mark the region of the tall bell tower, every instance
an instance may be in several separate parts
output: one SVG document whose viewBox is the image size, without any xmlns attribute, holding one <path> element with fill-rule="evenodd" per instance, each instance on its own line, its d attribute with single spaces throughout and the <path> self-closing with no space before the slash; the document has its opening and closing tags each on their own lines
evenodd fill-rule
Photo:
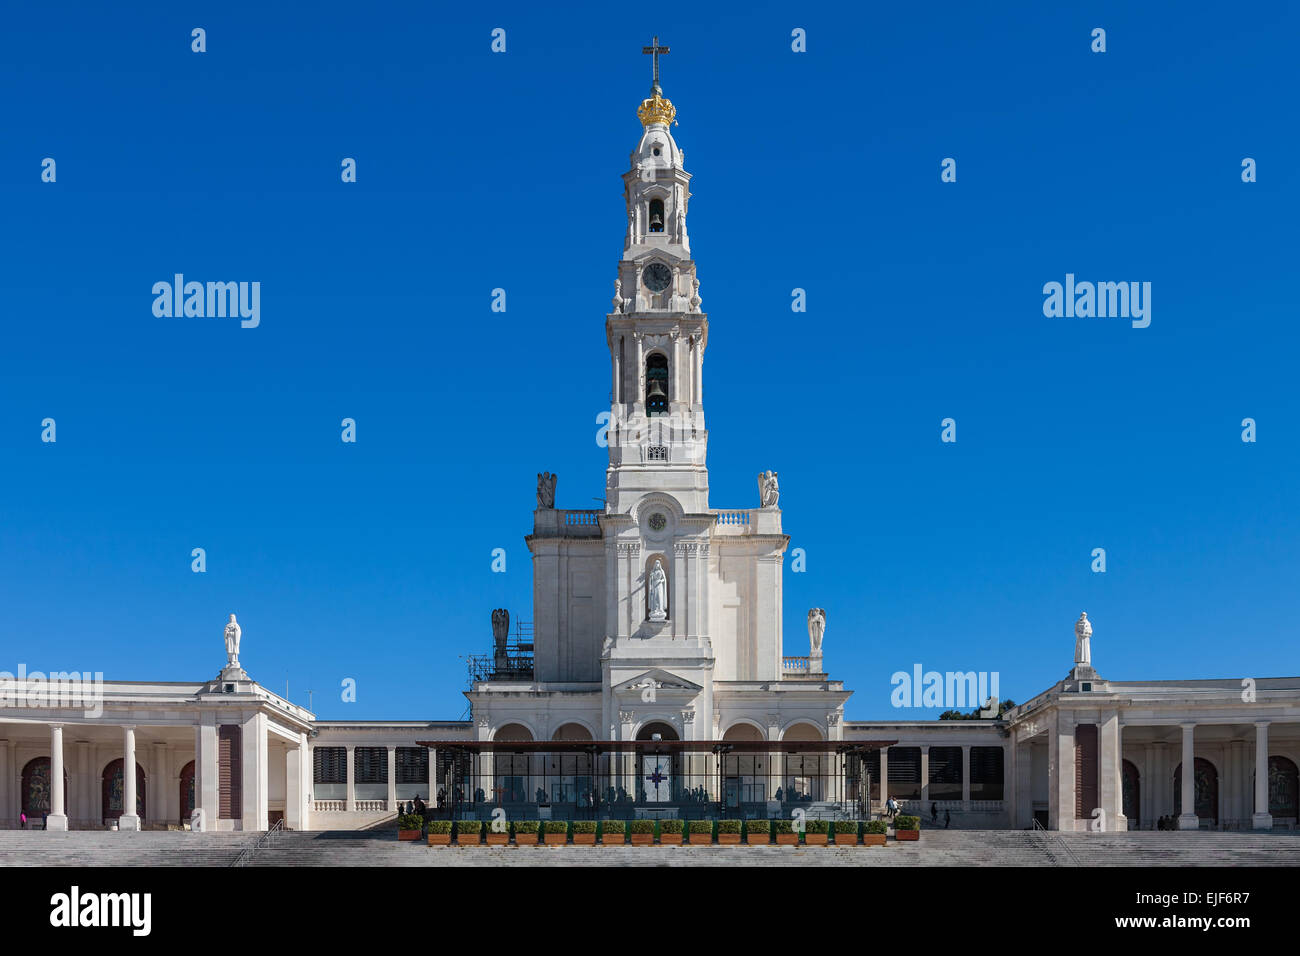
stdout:
<svg viewBox="0 0 1300 956">
<path fill-rule="evenodd" d="M 658 57 L 669 50 L 655 39 L 644 51 L 654 57 L 651 93 L 637 111 L 644 130 L 624 177 L 627 226 L 612 308 L 605 323 L 612 368 L 611 410 L 608 433 L 607 514 L 625 513 L 648 492 L 672 494 L 686 512 L 701 513 L 708 511 L 707 439 L 702 402 L 702 369 L 708 329 L 707 315 L 702 311 L 696 267 L 691 257 L 687 225 L 690 175 L 684 168 L 684 156 L 670 132 L 677 112 L 660 88 Z"/>
</svg>

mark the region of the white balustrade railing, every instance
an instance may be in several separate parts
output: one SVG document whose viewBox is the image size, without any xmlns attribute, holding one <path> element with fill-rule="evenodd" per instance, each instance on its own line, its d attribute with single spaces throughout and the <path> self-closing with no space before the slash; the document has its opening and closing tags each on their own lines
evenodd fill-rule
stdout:
<svg viewBox="0 0 1300 956">
<path fill-rule="evenodd" d="M 314 812 L 346 812 L 346 800 L 314 800 L 313 805 Z M 388 810 L 386 799 L 354 801 L 354 808 L 356 812 L 380 812 Z"/>
<path fill-rule="evenodd" d="M 782 660 L 782 670 L 783 674 L 796 674 L 809 673 L 811 669 L 811 658 L 806 656 L 801 657 L 797 656 L 785 656 Z"/>
</svg>

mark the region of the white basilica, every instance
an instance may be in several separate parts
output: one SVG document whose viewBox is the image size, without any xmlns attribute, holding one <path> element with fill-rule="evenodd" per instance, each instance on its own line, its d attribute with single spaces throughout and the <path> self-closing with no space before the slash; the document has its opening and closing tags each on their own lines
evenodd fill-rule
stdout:
<svg viewBox="0 0 1300 956">
<path fill-rule="evenodd" d="M 233 830 L 354 828 L 390 822 L 399 804 L 420 796 L 439 813 L 482 815 L 505 806 L 512 819 L 542 816 L 790 816 L 863 817 L 877 812 L 891 795 L 929 822 L 936 812 L 960 827 L 1085 829 L 1294 827 L 1297 822 L 1297 765 L 1300 761 L 1300 678 L 1120 682 L 1105 680 L 1091 665 L 1091 626 L 1084 617 L 1076 624 L 1074 665 L 1058 684 L 998 717 L 948 721 L 848 721 L 843 714 L 850 691 L 826 673 L 822 645 L 828 613 L 812 608 L 793 655 L 782 630 L 784 535 L 777 472 L 758 473 L 756 507 L 721 509 L 710 506 L 703 382 L 709 329 L 687 231 L 691 178 L 671 131 L 676 111 L 659 87 L 656 39 L 654 85 L 638 111 L 643 130 L 624 175 L 627 228 L 606 329 L 612 390 L 604 509 L 557 509 L 555 475 L 539 474 L 530 548 L 534 571 L 532 622 L 513 621 L 505 608 L 492 612 L 492 653 L 473 659 L 470 721 L 325 721 L 254 682 L 238 663 L 239 627 L 232 615 L 226 631 L 227 666 L 212 680 L 193 682 L 107 682 L 96 710 L 71 708 L 46 684 L 11 680 L 0 692 L 0 824 L 76 828 L 198 827 Z M 965 699 L 976 707 L 973 673 Z"/>
</svg>

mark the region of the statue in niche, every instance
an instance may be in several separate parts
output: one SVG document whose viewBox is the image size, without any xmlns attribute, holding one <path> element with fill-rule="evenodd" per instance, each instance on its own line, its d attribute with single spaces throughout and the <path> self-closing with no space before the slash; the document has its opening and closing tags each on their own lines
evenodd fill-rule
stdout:
<svg viewBox="0 0 1300 956">
<path fill-rule="evenodd" d="M 660 560 L 656 558 L 649 574 L 647 584 L 648 620 L 652 622 L 662 622 L 667 620 L 668 594 L 667 583 L 667 577 Z"/>
<path fill-rule="evenodd" d="M 1086 611 L 1082 613 L 1075 625 L 1076 642 L 1075 651 L 1075 665 L 1090 665 L 1090 640 L 1092 633 L 1092 625 L 1087 619 Z"/>
<path fill-rule="evenodd" d="M 542 509 L 554 509 L 557 475 L 548 472 L 538 473 L 537 498 L 537 508 Z"/>
<path fill-rule="evenodd" d="M 760 472 L 758 476 L 758 484 L 760 492 L 760 508 L 776 508 L 778 504 L 779 494 L 778 473 L 769 470 L 765 472 Z"/>
<path fill-rule="evenodd" d="M 242 630 L 236 619 L 236 615 L 232 612 L 224 630 L 224 635 L 227 658 L 227 666 L 231 668 L 239 668 L 240 664 L 238 659 Z"/>
<path fill-rule="evenodd" d="M 813 608 L 809 610 L 807 619 L 810 642 L 811 654 L 815 656 L 820 655 L 821 651 L 826 619 L 825 609 Z"/>
</svg>

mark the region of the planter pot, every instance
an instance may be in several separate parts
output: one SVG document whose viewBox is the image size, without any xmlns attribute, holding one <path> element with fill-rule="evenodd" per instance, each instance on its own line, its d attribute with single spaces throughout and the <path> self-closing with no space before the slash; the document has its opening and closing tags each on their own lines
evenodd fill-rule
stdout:
<svg viewBox="0 0 1300 956">
<path fill-rule="evenodd" d="M 851 833 L 836 833 L 834 836 L 834 842 L 836 846 L 845 845 L 858 845 L 858 838 L 857 834 Z"/>
<path fill-rule="evenodd" d="M 713 841 L 713 837 L 711 833 L 690 833 L 688 841 L 690 845 L 712 845 Z"/>
<path fill-rule="evenodd" d="M 674 834 L 661 834 L 660 839 L 660 843 L 663 845 L 671 845 L 680 846 L 683 842 L 683 837 L 681 833 Z"/>
<path fill-rule="evenodd" d="M 798 845 L 799 839 L 798 834 L 792 833 L 778 833 L 775 838 L 778 845 L 788 846 L 793 845 Z"/>
<path fill-rule="evenodd" d="M 477 834 L 457 834 L 456 839 L 457 845 L 464 846 L 476 846 L 481 844 L 481 837 Z"/>
<path fill-rule="evenodd" d="M 399 830 L 398 833 L 400 841 L 414 841 L 419 839 L 422 834 L 420 830 Z"/>
<path fill-rule="evenodd" d="M 920 830 L 895 830 L 895 838 L 900 841 L 919 841 Z"/>
<path fill-rule="evenodd" d="M 635 846 L 648 846 L 654 844 L 654 834 L 645 834 L 633 833 L 631 836 L 631 843 Z"/>
<path fill-rule="evenodd" d="M 568 840 L 568 833 L 546 833 L 544 836 L 544 843 L 547 845 L 560 845 L 567 844 Z"/>
<path fill-rule="evenodd" d="M 606 846 L 615 845 L 625 845 L 626 841 L 626 833 L 610 833 L 606 832 L 601 834 L 601 843 Z"/>
<path fill-rule="evenodd" d="M 720 845 L 739 845 L 741 841 L 740 834 L 736 833 L 719 833 L 717 838 Z"/>
<path fill-rule="evenodd" d="M 431 833 L 427 835 L 427 842 L 429 846 L 449 846 L 451 841 L 451 833 L 441 834 Z"/>
<path fill-rule="evenodd" d="M 805 845 L 809 845 L 824 846 L 828 845 L 828 834 L 814 834 L 805 832 L 804 837 L 804 841 Z"/>
<path fill-rule="evenodd" d="M 538 834 L 534 833 L 516 833 L 515 838 L 516 845 L 521 846 L 528 845 L 535 846 L 538 842 Z"/>
<path fill-rule="evenodd" d="M 770 834 L 746 834 L 746 842 L 750 845 L 766 845 L 770 844 Z"/>
<path fill-rule="evenodd" d="M 508 845 L 510 837 L 508 832 L 493 832 L 489 831 L 486 836 L 486 841 L 488 845 L 495 846 L 501 846 Z"/>
<path fill-rule="evenodd" d="M 869 834 L 863 834 L 862 839 L 864 846 L 885 846 L 887 842 L 887 834 Z"/>
<path fill-rule="evenodd" d="M 593 846 L 596 842 L 596 833 L 574 833 L 573 835 L 573 841 L 574 845 L 586 845 Z"/>
</svg>

